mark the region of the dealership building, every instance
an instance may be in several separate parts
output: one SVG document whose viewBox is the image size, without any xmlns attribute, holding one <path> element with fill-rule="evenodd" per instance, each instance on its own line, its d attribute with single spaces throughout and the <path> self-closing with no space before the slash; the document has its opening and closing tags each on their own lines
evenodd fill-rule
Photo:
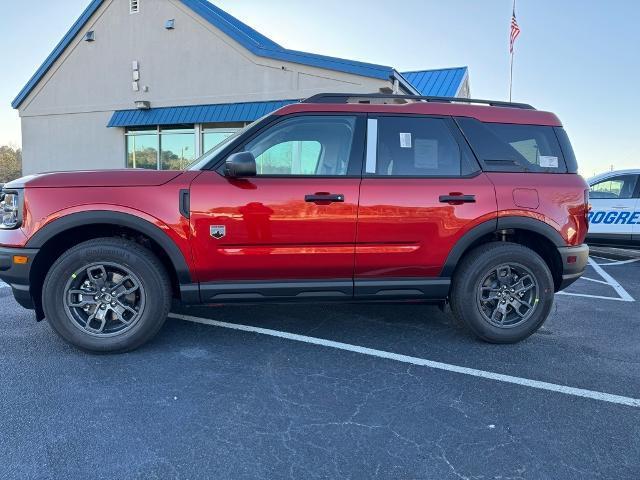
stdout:
<svg viewBox="0 0 640 480">
<path fill-rule="evenodd" d="M 467 67 L 401 72 L 392 67 L 291 50 L 276 43 L 206 0 L 93 0 L 11 104 L 22 117 L 23 174 L 48 171 L 121 168 L 180 169 L 241 127 L 285 105 L 321 92 L 392 93 L 469 97 L 469 83 Z"/>
</svg>

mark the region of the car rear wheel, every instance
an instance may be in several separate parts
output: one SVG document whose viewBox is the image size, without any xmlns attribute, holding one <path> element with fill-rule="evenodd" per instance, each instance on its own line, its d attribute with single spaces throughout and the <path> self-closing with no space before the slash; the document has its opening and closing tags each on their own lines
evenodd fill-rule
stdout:
<svg viewBox="0 0 640 480">
<path fill-rule="evenodd" d="M 171 291 L 169 279 L 163 266 L 152 252 L 133 242 L 117 238 L 103 238 L 88 241 L 76 246 L 61 255 L 48 272 L 43 288 L 43 306 L 46 317 L 53 329 L 68 342 L 82 349 L 97 352 L 121 352 L 133 350 L 151 339 L 160 329 L 167 317 L 171 303 Z"/>
<path fill-rule="evenodd" d="M 478 247 L 468 254 L 462 261 L 454 277 L 450 299 L 453 314 L 479 338 L 492 343 L 513 343 L 526 339 L 541 327 L 549 315 L 554 302 L 554 284 L 552 275 L 545 261 L 533 250 L 518 244 L 502 242 L 495 242 Z"/>
</svg>

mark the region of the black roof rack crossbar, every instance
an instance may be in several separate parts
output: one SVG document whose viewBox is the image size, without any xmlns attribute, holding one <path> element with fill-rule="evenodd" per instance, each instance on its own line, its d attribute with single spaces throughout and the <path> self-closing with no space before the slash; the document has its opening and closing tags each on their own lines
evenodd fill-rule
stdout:
<svg viewBox="0 0 640 480">
<path fill-rule="evenodd" d="M 302 101 L 302 103 L 339 103 L 348 103 L 349 99 L 355 98 L 370 99 L 387 99 L 391 100 L 395 99 L 412 100 L 430 102 L 453 103 L 451 102 L 481 104 L 493 106 L 536 110 L 530 104 L 501 101 L 451 97 L 405 95 L 383 94 L 379 93 L 369 94 L 358 93 L 354 94 L 336 93 L 322 93 L 310 97 Z"/>
</svg>

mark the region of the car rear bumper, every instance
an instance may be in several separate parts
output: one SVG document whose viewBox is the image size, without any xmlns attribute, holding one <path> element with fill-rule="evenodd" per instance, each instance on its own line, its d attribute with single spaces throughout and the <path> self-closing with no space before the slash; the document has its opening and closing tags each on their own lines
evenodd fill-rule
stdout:
<svg viewBox="0 0 640 480">
<path fill-rule="evenodd" d="M 30 290 L 30 273 L 33 262 L 38 252 L 38 249 L 27 249 L 7 247 L 0 247 L 0 279 L 11 287 L 15 298 L 18 303 L 25 308 L 30 309 L 35 309 Z M 26 263 L 16 263 L 13 258 L 17 256 L 26 257 Z"/>
<path fill-rule="evenodd" d="M 584 244 L 576 247 L 559 247 L 558 251 L 560 255 L 563 268 L 562 271 L 562 279 L 558 291 L 565 289 L 583 275 L 584 272 L 588 263 L 589 255 L 589 249 L 588 245 Z"/>
</svg>

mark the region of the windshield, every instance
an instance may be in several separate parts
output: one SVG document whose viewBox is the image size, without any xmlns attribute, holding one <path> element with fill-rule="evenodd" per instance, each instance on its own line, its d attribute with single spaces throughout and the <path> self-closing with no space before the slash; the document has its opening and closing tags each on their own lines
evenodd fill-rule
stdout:
<svg viewBox="0 0 640 480">
<path fill-rule="evenodd" d="M 186 169 L 193 171 L 202 169 L 232 142 L 249 129 L 265 118 L 272 114 L 269 114 L 249 124 L 243 128 L 237 131 L 217 145 L 192 162 Z"/>
</svg>

